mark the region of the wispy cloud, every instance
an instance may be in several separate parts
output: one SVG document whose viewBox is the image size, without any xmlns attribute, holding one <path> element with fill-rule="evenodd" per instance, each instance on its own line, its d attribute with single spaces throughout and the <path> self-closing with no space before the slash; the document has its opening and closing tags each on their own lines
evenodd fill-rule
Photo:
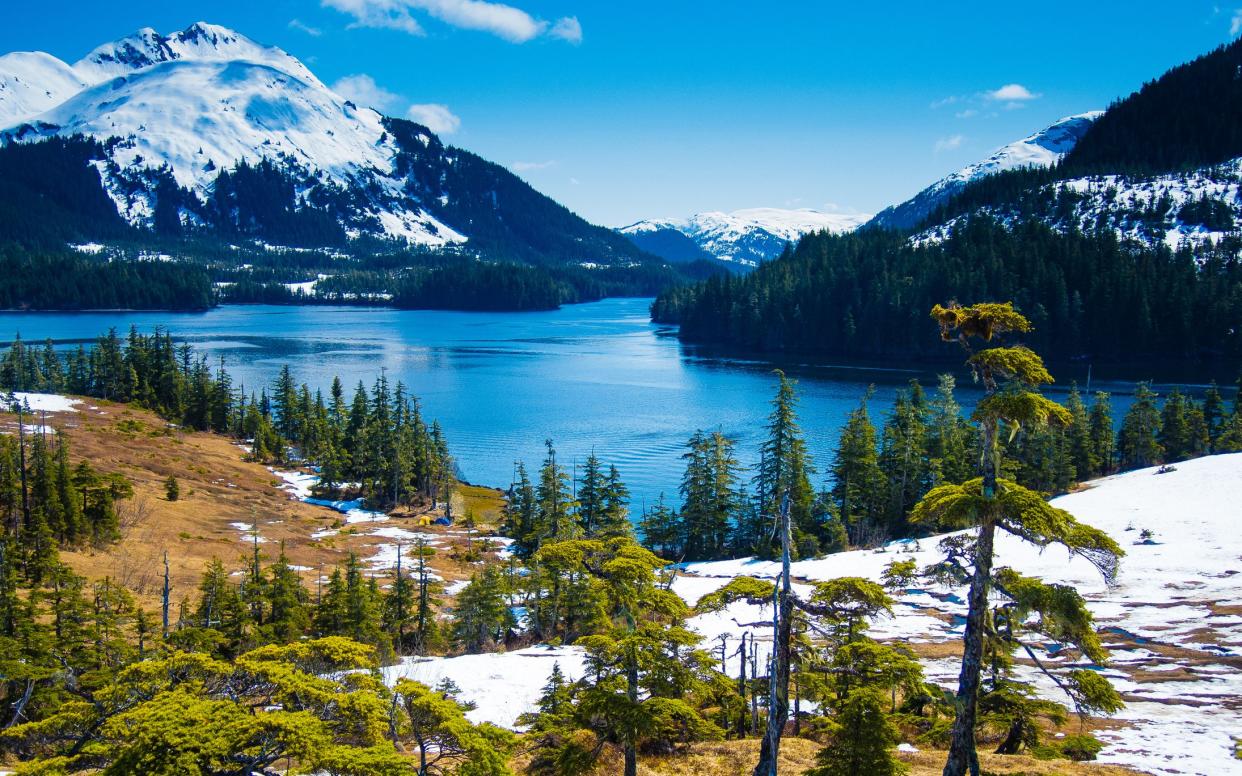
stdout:
<svg viewBox="0 0 1242 776">
<path fill-rule="evenodd" d="M 539 170 L 550 168 L 556 164 L 555 160 L 539 162 L 517 161 L 509 165 L 511 170 L 515 172 L 523 172 Z"/>
<path fill-rule="evenodd" d="M 1033 93 L 1026 87 L 1017 83 L 1010 83 L 985 93 L 989 100 L 1011 103 L 1016 102 L 1024 102 L 1036 99 L 1041 95 Z"/>
<path fill-rule="evenodd" d="M 363 107 L 370 107 L 382 113 L 390 112 L 402 102 L 402 97 L 380 86 L 369 74 L 354 74 L 343 77 L 332 84 L 331 88 L 339 95 Z"/>
<path fill-rule="evenodd" d="M 427 103 L 410 105 L 406 112 L 407 117 L 411 120 L 423 125 L 438 135 L 450 134 L 459 129 L 461 121 L 448 107 L 442 104 Z"/>
<path fill-rule="evenodd" d="M 1236 9 L 1233 12 L 1230 22 L 1230 37 L 1236 37 L 1242 30 L 1242 9 Z"/>
<path fill-rule="evenodd" d="M 954 150 L 961 147 L 966 139 L 963 135 L 958 134 L 947 137 L 938 139 L 934 145 L 934 152 L 938 154 L 947 151 Z"/>
<path fill-rule="evenodd" d="M 352 16 L 354 20 L 349 27 L 390 28 L 416 35 L 424 34 L 422 27 L 413 17 L 407 7 L 397 0 L 322 0 L 322 5 Z"/>
<path fill-rule="evenodd" d="M 564 17 L 555 22 L 551 27 L 549 31 L 549 36 L 566 41 L 572 44 L 577 45 L 581 43 L 583 39 L 583 34 L 581 25 L 576 17 Z"/>
<path fill-rule="evenodd" d="M 461 119 L 445 105 L 433 103 L 408 104 L 407 98 L 386 89 L 378 84 L 369 74 L 352 74 L 344 77 L 332 84 L 331 88 L 339 95 L 363 107 L 369 107 L 387 115 L 396 115 L 404 111 L 407 118 L 423 125 L 438 135 L 450 134 L 460 129 Z"/>
<path fill-rule="evenodd" d="M 552 22 L 539 19 L 516 7 L 486 0 L 321 0 L 322 5 L 354 17 L 350 27 L 369 27 L 394 29 L 417 35 L 425 34 L 425 30 L 414 14 L 420 12 L 454 27 L 485 32 L 514 43 L 523 43 L 544 35 L 576 44 L 582 42 L 582 28 L 576 17 L 565 17 Z"/>
<path fill-rule="evenodd" d="M 291 29 L 297 30 L 313 37 L 320 37 L 324 32 L 320 29 L 309 25 L 296 18 L 288 22 L 287 26 Z"/>
<path fill-rule="evenodd" d="M 983 109 L 987 110 L 987 117 L 994 117 L 996 108 L 1001 107 L 1008 110 L 1018 109 L 1043 96 L 1018 83 L 1008 83 L 997 88 L 969 94 L 952 95 L 932 101 L 929 105 L 930 109 L 935 110 L 951 106 L 960 106 L 953 114 L 957 119 L 968 119 L 983 115 Z"/>
</svg>

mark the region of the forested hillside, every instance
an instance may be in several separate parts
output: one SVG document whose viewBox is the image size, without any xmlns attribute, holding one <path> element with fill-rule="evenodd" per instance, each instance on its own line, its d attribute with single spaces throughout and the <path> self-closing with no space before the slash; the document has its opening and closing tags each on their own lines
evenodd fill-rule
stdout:
<svg viewBox="0 0 1242 776">
<path fill-rule="evenodd" d="M 1242 63 L 1242 40 L 1236 40 L 1192 61 L 1169 71 L 1113 105 L 1091 127 L 1060 164 L 1060 177 L 1105 174 L 1155 174 L 1189 170 L 1217 164 L 1242 156 L 1242 81 L 1237 75 Z"/>
<path fill-rule="evenodd" d="M 14 245 L 0 245 L 0 275 L 6 279 L 0 286 L 0 309 L 64 310 L 111 309 L 203 310 L 216 305 L 216 296 L 207 271 L 198 265 L 153 260 L 113 262 L 64 250 L 30 251 Z"/>
<path fill-rule="evenodd" d="M 1113 235 L 1062 234 L 1035 221 L 1009 228 L 987 217 L 973 217 L 941 242 L 914 244 L 904 234 L 870 230 L 843 236 L 820 234 L 805 237 L 793 252 L 745 277 L 718 278 L 661 294 L 651 307 L 654 320 L 679 324 L 686 341 L 724 344 L 753 351 L 818 353 L 862 357 L 934 357 L 944 352 L 923 324 L 923 314 L 936 300 L 955 295 L 979 299 L 1013 299 L 1035 324 L 1028 343 L 1055 357 L 1102 360 L 1236 358 L 1242 355 L 1242 266 L 1226 247 L 1199 253 L 1120 243 Z"/>
</svg>

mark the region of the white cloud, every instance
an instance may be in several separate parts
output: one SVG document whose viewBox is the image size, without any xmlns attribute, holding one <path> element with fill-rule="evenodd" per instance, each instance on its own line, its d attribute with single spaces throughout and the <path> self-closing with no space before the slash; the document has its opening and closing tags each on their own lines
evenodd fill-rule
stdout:
<svg viewBox="0 0 1242 776">
<path fill-rule="evenodd" d="M 513 6 L 485 0 L 321 0 L 322 5 L 352 16 L 354 20 L 349 26 L 387 28 L 400 30 L 417 35 L 425 34 L 423 28 L 413 16 L 413 12 L 422 12 L 454 27 L 486 32 L 514 43 L 524 43 L 544 34 L 576 44 L 582 41 L 582 28 L 575 17 L 565 17 L 551 24 Z"/>
<path fill-rule="evenodd" d="M 967 119 L 972 118 L 978 115 L 980 111 L 970 108 L 955 113 L 955 117 L 961 119 Z"/>
<path fill-rule="evenodd" d="M 937 109 L 958 103 L 962 100 L 962 97 L 952 95 L 932 102 L 929 107 L 932 109 Z"/>
<path fill-rule="evenodd" d="M 966 138 L 962 134 L 958 134 L 943 138 L 936 141 L 934 145 L 934 152 L 939 153 L 960 148 L 964 143 Z"/>
<path fill-rule="evenodd" d="M 581 25 L 576 17 L 563 17 L 555 22 L 548 33 L 552 37 L 567 41 L 572 44 L 577 45 L 581 43 L 583 39 L 583 34 Z"/>
<path fill-rule="evenodd" d="M 400 96 L 379 86 L 371 76 L 364 74 L 355 74 L 343 77 L 334 83 L 331 88 L 339 95 L 362 107 L 371 107 L 382 113 L 390 111 L 402 101 Z"/>
<path fill-rule="evenodd" d="M 297 30 L 313 37 L 318 37 L 323 34 L 321 29 L 309 25 L 296 18 L 288 22 L 287 26 L 291 29 Z"/>
<path fill-rule="evenodd" d="M 528 162 L 520 161 L 514 162 L 510 165 L 510 169 L 515 172 L 522 172 L 546 169 L 555 165 L 557 163 L 553 160 L 541 162 Z"/>
<path fill-rule="evenodd" d="M 355 19 L 349 27 L 367 27 L 396 29 L 415 35 L 424 35 L 423 29 L 411 15 L 409 10 L 401 0 L 321 0 L 322 5 L 350 15 Z"/>
<path fill-rule="evenodd" d="M 432 104 L 414 104 L 409 107 L 406 114 L 409 119 L 425 126 L 438 135 L 450 134 L 456 131 L 460 126 L 460 118 L 451 112 L 447 106 L 440 104 Z"/>
<path fill-rule="evenodd" d="M 1236 9 L 1232 15 L 1230 23 L 1230 37 L 1237 36 L 1242 30 L 1242 9 Z"/>
<path fill-rule="evenodd" d="M 1004 101 L 1010 103 L 1028 101 L 1038 98 L 1040 95 L 1033 93 L 1023 85 L 1015 83 L 1011 83 L 986 93 L 986 97 L 995 101 Z"/>
</svg>

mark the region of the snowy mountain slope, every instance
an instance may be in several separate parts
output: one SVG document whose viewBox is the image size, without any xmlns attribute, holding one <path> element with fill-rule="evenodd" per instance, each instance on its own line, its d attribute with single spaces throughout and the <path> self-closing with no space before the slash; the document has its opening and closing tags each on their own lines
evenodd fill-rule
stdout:
<svg viewBox="0 0 1242 776">
<path fill-rule="evenodd" d="M 1150 245 L 1163 244 L 1173 250 L 1217 245 L 1227 238 L 1242 238 L 1242 157 L 1227 163 L 1189 172 L 1150 176 L 1109 175 L 1071 178 L 1043 185 L 1017 203 L 976 208 L 973 212 L 985 214 L 1008 224 L 1034 217 L 1061 231 L 1076 230 L 1084 232 L 1110 230 L 1121 240 Z M 957 216 L 917 233 L 913 238 L 918 243 L 943 241 L 964 218 Z"/>
<path fill-rule="evenodd" d="M 618 230 L 646 249 L 663 256 L 652 238 L 660 234 L 671 243 L 667 235 L 671 232 L 680 232 L 707 254 L 718 259 L 752 266 L 779 255 L 787 242 L 796 242 L 802 235 L 818 231 L 847 232 L 857 228 L 869 219 L 869 215 L 828 213 L 807 209 L 752 208 L 734 211 L 730 213 L 715 211 L 700 213 L 683 220 L 655 219 L 641 221 Z"/>
<path fill-rule="evenodd" d="M 329 90 L 294 58 L 277 49 L 264 47 L 221 27 L 198 23 L 179 33 L 163 37 L 149 28 L 96 49 L 72 67 L 88 86 L 52 108 L 3 133 L 5 137 L 27 143 L 44 137 L 86 135 L 100 139 L 121 138 L 110 149 L 110 164 L 101 166 L 101 175 L 120 212 L 136 225 L 147 225 L 154 211 L 151 191 L 134 184 L 142 171 L 168 167 L 176 183 L 206 200 L 220 171 L 243 161 L 277 160 L 309 184 L 316 181 L 344 188 L 368 186 L 376 190 L 370 209 L 384 235 L 432 246 L 463 242 L 465 238 L 410 202 L 403 192 L 404 181 L 392 172 L 396 149 L 375 110 L 358 108 Z"/>
<path fill-rule="evenodd" d="M 0 145 L 84 136 L 104 144 L 94 160 L 104 190 L 133 227 L 167 233 L 193 229 L 287 244 L 324 246 L 359 237 L 381 237 L 438 250 L 471 242 L 471 253 L 495 252 L 509 258 L 588 260 L 598 263 L 641 260 L 644 255 L 613 231 L 590 225 L 498 167 L 467 152 L 446 146 L 424 126 L 384 116 L 335 94 L 293 56 L 222 27 L 201 22 L 167 36 L 147 28 L 97 48 L 71 66 L 45 54 L 15 54 L 0 60 Z"/>
<path fill-rule="evenodd" d="M 14 52 L 0 56 L 0 126 L 7 126 L 25 121 L 53 107 L 82 89 L 86 84 L 78 72 L 57 58 L 42 52 Z"/>
<path fill-rule="evenodd" d="M 95 84 L 167 62 L 180 61 L 215 62 L 244 61 L 267 65 L 289 73 L 306 82 L 322 88 L 323 84 L 299 61 L 279 48 L 261 45 L 238 33 L 224 27 L 203 22 L 198 22 L 183 30 L 164 37 L 151 28 L 144 28 L 122 39 L 101 45 L 74 64 L 73 69 L 86 84 Z"/>
<path fill-rule="evenodd" d="M 908 228 L 918 225 L 938 206 L 945 203 L 972 181 L 999 172 L 1027 167 L 1050 167 L 1064 157 L 1103 112 L 1093 111 L 1064 118 L 1029 136 L 1000 148 L 986 159 L 968 166 L 934 183 L 907 201 L 883 210 L 870 221 L 870 225 L 892 228 Z"/>
</svg>

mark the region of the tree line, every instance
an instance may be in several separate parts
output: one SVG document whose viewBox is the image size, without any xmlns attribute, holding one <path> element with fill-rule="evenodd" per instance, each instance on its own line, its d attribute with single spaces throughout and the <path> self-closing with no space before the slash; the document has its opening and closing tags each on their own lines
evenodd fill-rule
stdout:
<svg viewBox="0 0 1242 776">
<path fill-rule="evenodd" d="M 982 441 L 954 397 L 955 378 L 943 374 L 935 392 L 928 396 L 917 381 L 898 391 L 892 407 L 882 420 L 873 418 L 866 395 L 841 428 L 833 456 L 821 473 L 808 457 L 797 417 L 794 383 L 780 373 L 757 469 L 748 473 L 738 462 L 735 441 L 720 432 L 696 432 L 687 442 L 678 509 L 665 503 L 663 497 L 637 518 L 644 543 L 667 559 L 698 561 L 775 553 L 769 519 L 777 507 L 773 494 L 789 494 L 794 557 L 808 557 L 855 547 L 875 546 L 888 540 L 924 536 L 927 529 L 911 523 L 912 508 L 935 486 L 966 480 L 979 457 Z M 1174 387 L 1162 401 L 1146 382 L 1137 384 L 1133 402 L 1117 427 L 1109 393 L 1096 392 L 1089 403 L 1075 386 L 1066 399 L 1069 421 L 1061 426 L 1021 428 L 1002 442 L 1004 475 L 1048 497 L 1068 492 L 1076 483 L 1110 474 L 1210 454 L 1242 451 L 1242 379 L 1230 403 L 1213 382 L 1199 400 Z M 817 473 L 824 475 L 821 487 L 814 484 Z M 539 501 L 543 515 L 551 509 Z"/>
<path fill-rule="evenodd" d="M 960 221 L 944 239 L 913 243 L 902 233 L 867 229 L 848 235 L 815 234 L 804 237 L 793 250 L 744 277 L 718 277 L 662 293 L 651 306 L 653 321 L 679 324 L 682 340 L 755 351 L 819 353 L 861 358 L 910 357 L 943 359 L 934 339 L 924 331 L 917 312 L 952 294 L 985 299 L 1012 299 L 1035 325 L 1026 338 L 1030 345 L 1058 359 L 1085 358 L 1102 361 L 1179 360 L 1228 361 L 1242 356 L 1242 264 L 1228 246 L 1179 251 L 1120 242 L 1112 233 L 1059 232 L 1034 220 L 1005 225 L 986 216 L 976 215 Z"/>
<path fill-rule="evenodd" d="M 216 296 L 208 274 L 202 267 L 190 263 L 135 260 L 109 261 L 85 255 L 63 248 L 31 251 L 16 245 L 0 243 L 0 271 L 7 280 L 0 288 L 0 309 L 45 310 L 135 309 L 176 310 L 204 310 L 216 305 Z"/>
<path fill-rule="evenodd" d="M 236 383 L 222 362 L 213 365 L 186 343 L 178 344 L 166 330 L 144 335 L 134 329 L 123 339 L 113 329 L 88 348 L 84 344 L 67 352 L 58 351 L 50 340 L 33 348 L 17 337 L 0 357 L 0 389 L 65 393 L 138 404 L 179 425 L 192 429 L 226 434 L 247 442 L 253 460 L 271 463 L 297 462 L 319 465 L 321 494 L 336 495 L 345 484 L 377 509 L 447 500 L 456 477 L 448 445 L 438 422 L 425 420 L 418 401 L 400 381 L 394 387 L 382 372 L 369 388 L 360 381 L 349 395 L 338 377 L 326 395 L 297 382 L 286 365 L 271 386 L 263 386 L 256 392 Z"/>
</svg>

